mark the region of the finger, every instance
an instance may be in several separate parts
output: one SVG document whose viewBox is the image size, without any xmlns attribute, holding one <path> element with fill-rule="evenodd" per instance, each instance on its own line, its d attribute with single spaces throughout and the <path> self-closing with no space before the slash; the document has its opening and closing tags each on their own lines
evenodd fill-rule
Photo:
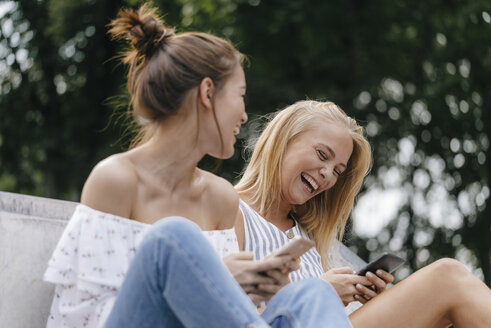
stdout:
<svg viewBox="0 0 491 328">
<path fill-rule="evenodd" d="M 283 273 L 282 271 L 274 270 L 270 270 L 265 273 L 270 277 L 271 277 L 276 280 L 277 284 L 283 286 L 291 282 L 288 276 L 288 273 Z"/>
<path fill-rule="evenodd" d="M 335 268 L 328 271 L 332 271 L 333 273 L 340 274 L 353 274 L 354 272 L 352 268 L 348 267 L 338 267 L 340 268 Z"/>
<path fill-rule="evenodd" d="M 354 295 L 361 293 L 356 289 L 355 285 L 347 284 L 345 284 L 341 286 L 337 286 L 341 288 L 336 289 L 336 291 L 343 302 L 348 303 L 354 301 Z"/>
<path fill-rule="evenodd" d="M 378 292 L 380 292 L 384 291 L 387 285 L 386 285 L 385 281 L 380 278 L 376 275 L 374 273 L 368 272 L 366 275 L 366 276 L 373 284 L 376 288 Z"/>
<path fill-rule="evenodd" d="M 364 300 L 365 300 L 365 303 L 371 300 L 373 298 L 368 297 L 370 296 L 363 295 L 359 295 L 359 297 Z"/>
<path fill-rule="evenodd" d="M 378 295 L 377 294 L 375 291 L 360 284 L 358 284 L 355 286 L 359 294 L 361 294 L 360 296 L 370 299 Z"/>
<path fill-rule="evenodd" d="M 282 270 L 269 270 L 265 272 L 266 275 L 278 281 L 282 281 L 286 279 L 284 278 L 288 278 L 288 273 L 286 273 Z"/>
<path fill-rule="evenodd" d="M 346 275 L 348 274 L 343 275 L 345 276 L 346 281 L 354 285 L 357 284 L 361 284 L 367 286 L 369 286 L 373 284 L 366 276 L 361 276 L 352 274 Z"/>
<path fill-rule="evenodd" d="M 253 302 L 253 304 L 257 306 L 261 304 L 263 302 L 267 302 L 266 298 L 260 295 L 253 293 L 249 293 L 248 295 L 249 299 Z"/>
<path fill-rule="evenodd" d="M 259 261 L 254 262 L 255 264 L 255 270 L 259 272 L 264 272 L 273 269 L 280 269 L 286 266 L 286 265 L 290 260 L 291 262 L 291 256 L 286 255 L 284 256 L 277 256 L 265 258 Z"/>
<path fill-rule="evenodd" d="M 264 274 L 254 272 L 248 274 L 243 278 L 242 283 L 243 284 L 249 284 L 253 285 L 262 284 L 276 284 L 277 282 L 275 279 Z"/>
<path fill-rule="evenodd" d="M 241 285 L 241 287 L 244 291 L 247 294 L 251 293 L 257 289 L 257 286 L 252 284 L 244 284 L 246 285 Z"/>
<path fill-rule="evenodd" d="M 356 300 L 355 297 L 356 294 L 352 294 L 350 295 L 346 295 L 342 297 L 342 300 L 345 305 L 345 306 L 352 302 Z"/>
<path fill-rule="evenodd" d="M 275 295 L 283 286 L 282 286 L 275 284 L 259 284 L 257 287 L 258 291 L 262 294 L 266 296 L 267 294 L 271 294 L 271 296 Z"/>
<path fill-rule="evenodd" d="M 230 258 L 240 260 L 253 260 L 254 258 L 254 256 L 252 252 L 248 252 L 244 251 L 243 252 L 235 253 L 230 254 L 224 257 L 224 260 L 228 258 Z"/>
<path fill-rule="evenodd" d="M 287 262 L 286 266 L 285 266 L 280 270 L 283 274 L 287 274 L 294 271 L 298 270 L 300 267 L 299 262 L 295 261 L 292 261 L 288 263 Z"/>
<path fill-rule="evenodd" d="M 394 276 L 391 274 L 383 270 L 380 270 L 380 269 L 376 271 L 377 276 L 378 276 L 386 282 L 386 284 L 389 284 L 393 282 L 394 280 Z"/>
<path fill-rule="evenodd" d="M 292 272 L 298 270 L 300 267 L 300 259 L 295 259 L 297 260 L 293 260 L 289 262 L 287 262 L 286 272 Z"/>
<path fill-rule="evenodd" d="M 367 303 L 369 301 L 363 297 L 359 295 L 354 295 L 354 299 L 359 302 L 363 304 Z"/>
</svg>

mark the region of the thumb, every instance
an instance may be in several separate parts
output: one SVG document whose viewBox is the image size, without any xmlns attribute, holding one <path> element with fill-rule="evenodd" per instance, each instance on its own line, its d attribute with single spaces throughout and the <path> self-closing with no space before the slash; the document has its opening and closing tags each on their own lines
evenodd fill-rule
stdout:
<svg viewBox="0 0 491 328">
<path fill-rule="evenodd" d="M 342 267 L 338 268 L 334 268 L 328 271 L 332 271 L 333 273 L 340 274 L 354 274 L 354 272 L 352 268 L 348 267 Z"/>
<path fill-rule="evenodd" d="M 253 260 L 254 258 L 254 256 L 252 252 L 248 252 L 244 251 L 244 252 L 235 253 L 227 255 L 227 257 L 230 257 L 237 260 Z"/>
</svg>

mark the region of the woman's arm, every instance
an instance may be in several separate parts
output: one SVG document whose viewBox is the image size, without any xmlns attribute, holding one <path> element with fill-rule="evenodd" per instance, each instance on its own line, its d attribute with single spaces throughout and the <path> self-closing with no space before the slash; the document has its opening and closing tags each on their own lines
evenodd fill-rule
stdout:
<svg viewBox="0 0 491 328">
<path fill-rule="evenodd" d="M 239 209 L 237 212 L 235 224 L 235 231 L 237 238 L 239 248 L 240 252 L 244 250 L 244 238 L 245 234 L 244 227 L 244 218 L 241 210 Z"/>
</svg>

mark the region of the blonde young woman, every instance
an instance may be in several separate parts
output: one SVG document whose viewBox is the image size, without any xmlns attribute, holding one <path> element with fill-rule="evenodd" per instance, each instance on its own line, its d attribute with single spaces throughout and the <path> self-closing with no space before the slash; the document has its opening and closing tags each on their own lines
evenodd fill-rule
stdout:
<svg viewBox="0 0 491 328">
<path fill-rule="evenodd" d="M 296 266 L 289 257 L 274 257 L 255 263 L 248 253 L 227 255 L 221 262 L 220 257 L 238 250 L 233 227 L 238 209 L 238 196 L 227 181 L 197 168 L 197 164 L 205 154 L 228 159 L 234 152 L 235 136 L 247 118 L 244 108 L 245 80 L 241 64 L 242 56 L 229 42 L 209 34 L 195 32 L 175 34 L 173 30 L 165 26 L 154 10 L 144 5 L 137 11 L 123 9 L 112 23 L 110 33 L 115 37 L 131 41 L 131 47 L 122 62 L 129 65 L 128 86 L 133 113 L 145 123 L 133 149 L 106 158 L 93 169 L 83 188 L 81 200 L 54 252 L 44 278 L 57 286 L 47 327 L 229 327 L 302 325 L 313 328 L 319 320 L 331 327 L 349 327 L 349 321 L 337 311 L 342 305 L 331 286 L 320 279 L 290 285 L 275 293 L 288 282 L 287 269 Z M 252 300 L 258 302 L 270 299 L 272 310 L 258 314 Z M 317 308 L 305 307 L 311 296 L 319 300 Z"/>
<path fill-rule="evenodd" d="M 456 327 L 491 327 L 491 290 L 460 263 L 451 259 L 442 259 L 420 270 L 386 290 L 386 286 L 393 281 L 393 276 L 381 270 L 362 277 L 355 275 L 350 267 L 329 270 L 329 249 L 334 239 L 341 239 L 356 196 L 370 167 L 371 159 L 370 146 L 363 134 L 363 128 L 332 102 L 300 101 L 278 112 L 269 122 L 257 141 L 250 162 L 236 188 L 242 200 L 240 204 L 244 220 L 238 220 L 236 227 L 239 243 L 245 250 L 252 251 L 259 260 L 294 236 L 299 235 L 312 238 L 317 246 L 302 257 L 300 270 L 289 274 L 293 281 L 299 280 L 314 276 L 321 277 L 332 284 L 345 305 L 353 301 L 359 301 L 365 304 L 349 316 L 353 327 L 446 327 L 452 324 Z"/>
</svg>

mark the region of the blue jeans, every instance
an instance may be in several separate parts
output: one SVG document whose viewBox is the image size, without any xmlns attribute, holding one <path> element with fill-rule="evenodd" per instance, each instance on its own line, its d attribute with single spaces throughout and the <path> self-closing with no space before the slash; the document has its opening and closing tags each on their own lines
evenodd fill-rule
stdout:
<svg viewBox="0 0 491 328">
<path fill-rule="evenodd" d="M 197 225 L 186 219 L 174 217 L 161 220 L 148 233 L 139 247 L 119 292 L 112 311 L 106 323 L 105 328 L 122 327 L 250 327 L 351 327 L 340 299 L 329 284 L 319 279 L 309 279 L 286 286 L 270 300 L 265 311 L 260 315 L 253 304 L 235 280 L 209 243 L 202 234 Z"/>
</svg>

